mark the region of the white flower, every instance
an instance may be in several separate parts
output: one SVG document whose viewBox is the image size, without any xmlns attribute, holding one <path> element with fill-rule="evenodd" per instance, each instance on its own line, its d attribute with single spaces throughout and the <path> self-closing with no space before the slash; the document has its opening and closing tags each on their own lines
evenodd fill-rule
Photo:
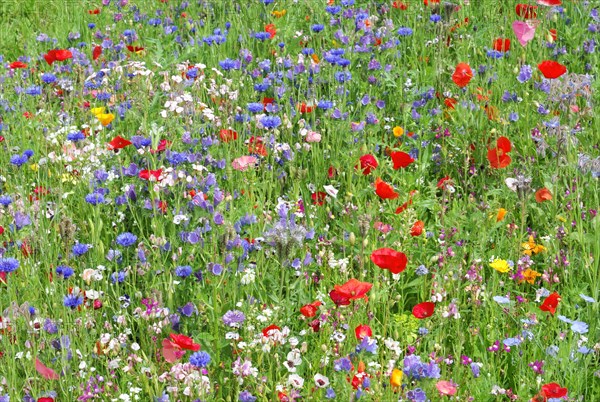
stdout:
<svg viewBox="0 0 600 402">
<path fill-rule="evenodd" d="M 315 385 L 319 388 L 325 388 L 329 386 L 330 383 L 329 378 L 321 374 L 317 373 L 316 375 L 315 373 L 314 379 Z"/>
<path fill-rule="evenodd" d="M 288 384 L 293 387 L 297 389 L 301 389 L 303 387 L 304 383 L 304 379 L 298 375 L 296 374 L 292 374 L 288 379 Z"/>
<path fill-rule="evenodd" d="M 338 191 L 334 186 L 330 185 L 324 185 L 325 192 L 329 195 L 334 198 L 337 198 Z"/>
</svg>

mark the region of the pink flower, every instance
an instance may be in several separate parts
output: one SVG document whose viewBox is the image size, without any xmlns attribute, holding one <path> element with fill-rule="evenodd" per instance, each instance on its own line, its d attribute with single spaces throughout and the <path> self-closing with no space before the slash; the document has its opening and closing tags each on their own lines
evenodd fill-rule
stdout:
<svg viewBox="0 0 600 402">
<path fill-rule="evenodd" d="M 437 382 L 436 387 L 442 396 L 443 395 L 452 396 L 456 394 L 457 390 L 457 389 L 456 385 L 452 382 L 448 381 L 441 381 Z"/>
<path fill-rule="evenodd" d="M 253 156 L 243 156 L 233 160 L 232 165 L 233 168 L 240 171 L 245 171 L 250 167 L 255 166 L 253 165 L 257 162 L 257 158 Z"/>
<path fill-rule="evenodd" d="M 378 230 L 384 234 L 386 234 L 392 230 L 393 229 L 391 225 L 383 223 L 384 222 L 378 221 L 374 223 L 374 227 L 377 231 Z"/>
<path fill-rule="evenodd" d="M 306 136 L 306 142 L 311 143 L 317 143 L 321 141 L 321 134 L 313 131 L 309 131 Z"/>
</svg>

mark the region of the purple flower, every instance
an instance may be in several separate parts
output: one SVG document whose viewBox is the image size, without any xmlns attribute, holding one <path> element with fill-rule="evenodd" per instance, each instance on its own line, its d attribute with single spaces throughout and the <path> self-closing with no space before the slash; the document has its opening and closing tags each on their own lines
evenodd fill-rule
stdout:
<svg viewBox="0 0 600 402">
<path fill-rule="evenodd" d="M 245 316 L 242 311 L 236 310 L 229 310 L 223 315 L 222 319 L 224 324 L 230 327 L 237 328 L 239 328 L 241 325 L 245 320 Z"/>
<path fill-rule="evenodd" d="M 519 75 L 518 73 L 517 79 L 520 83 L 524 83 L 530 80 L 532 76 L 532 67 L 529 65 L 523 65 L 520 70 Z"/>
<path fill-rule="evenodd" d="M 337 371 L 350 371 L 352 368 L 352 364 L 349 358 L 345 357 L 343 357 L 339 359 L 334 361 L 334 370 Z"/>
<path fill-rule="evenodd" d="M 240 393 L 238 398 L 240 402 L 255 402 L 257 398 L 252 395 L 249 391 L 245 390 Z"/>
</svg>

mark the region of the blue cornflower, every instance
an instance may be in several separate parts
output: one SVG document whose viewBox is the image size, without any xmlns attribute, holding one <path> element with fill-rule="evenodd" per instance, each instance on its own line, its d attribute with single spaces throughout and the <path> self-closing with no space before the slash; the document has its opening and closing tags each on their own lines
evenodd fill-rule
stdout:
<svg viewBox="0 0 600 402">
<path fill-rule="evenodd" d="M 261 41 L 266 41 L 264 40 L 270 39 L 271 35 L 269 32 L 258 32 L 253 35 L 254 37 L 255 38 Z"/>
<path fill-rule="evenodd" d="M 61 276 L 65 279 L 67 279 L 74 274 L 74 270 L 70 267 L 61 265 L 57 267 L 56 270 L 57 275 Z"/>
<path fill-rule="evenodd" d="M 201 351 L 197 352 L 196 352 L 191 355 L 189 360 L 190 364 L 191 364 L 196 367 L 201 368 L 205 367 L 210 363 L 211 359 L 210 355 L 207 352 Z"/>
<path fill-rule="evenodd" d="M 241 66 L 241 62 L 238 60 L 234 60 L 227 58 L 227 59 L 220 61 L 219 60 L 219 65 L 222 69 L 226 71 L 234 69 L 238 70 Z"/>
<path fill-rule="evenodd" d="M 272 129 L 276 128 L 281 125 L 281 121 L 280 117 L 276 116 L 264 116 L 260 121 L 260 122 L 264 127 L 268 129 Z"/>
<path fill-rule="evenodd" d="M 41 79 L 44 83 L 49 84 L 53 83 L 57 81 L 57 77 L 54 74 L 50 73 L 44 73 L 43 75 L 42 73 Z"/>
<path fill-rule="evenodd" d="M 69 308 L 74 309 L 83 303 L 83 297 L 76 295 L 71 294 L 65 296 L 63 302 L 64 306 Z"/>
<path fill-rule="evenodd" d="M 92 193 L 87 195 L 86 194 L 85 201 L 88 203 L 95 206 L 96 205 L 101 204 L 105 202 L 105 198 L 102 194 L 98 193 Z"/>
<path fill-rule="evenodd" d="M 131 246 L 135 244 L 137 240 L 137 236 L 129 232 L 125 232 L 117 236 L 116 241 L 117 244 L 123 247 L 127 247 Z"/>
<path fill-rule="evenodd" d="M 324 25 L 320 24 L 315 24 L 311 26 L 311 30 L 316 33 L 323 31 L 324 27 Z"/>
<path fill-rule="evenodd" d="M 27 88 L 26 88 L 24 92 L 28 95 L 37 96 L 37 95 L 41 95 L 42 91 L 41 87 L 39 86 L 34 85 Z"/>
<path fill-rule="evenodd" d="M 319 109 L 326 110 L 333 108 L 333 102 L 331 101 L 326 100 L 322 100 L 317 103 L 317 106 Z"/>
<path fill-rule="evenodd" d="M 441 21 L 441 16 L 438 14 L 432 14 L 430 17 L 430 21 L 434 23 Z"/>
<path fill-rule="evenodd" d="M 30 149 L 28 149 L 23 152 L 23 156 L 27 158 L 28 159 L 29 159 L 34 155 L 34 151 Z"/>
<path fill-rule="evenodd" d="M 114 284 L 118 283 L 122 283 L 124 282 L 126 277 L 126 273 L 124 271 L 120 271 L 111 274 L 111 282 Z"/>
<path fill-rule="evenodd" d="M 264 105 L 261 103 L 257 102 L 255 103 L 250 103 L 247 105 L 248 109 L 249 112 L 254 113 L 259 113 L 263 111 L 264 111 Z"/>
<path fill-rule="evenodd" d="M 80 131 L 76 131 L 78 132 L 74 132 L 67 134 L 67 140 L 69 140 L 73 142 L 77 142 L 82 140 L 85 139 L 85 135 Z"/>
<path fill-rule="evenodd" d="M 409 36 L 413 34 L 413 30 L 411 28 L 407 27 L 401 27 L 397 30 L 397 34 L 400 36 Z"/>
<path fill-rule="evenodd" d="M 0 272 L 7 273 L 13 272 L 18 268 L 20 264 L 18 260 L 14 258 L 9 257 L 7 258 L 0 258 Z"/>
<path fill-rule="evenodd" d="M 12 198 L 10 196 L 6 195 L 1 195 L 0 198 L 0 205 L 4 206 L 5 207 L 9 206 L 12 202 Z"/>
<path fill-rule="evenodd" d="M 26 163 L 28 159 L 23 155 L 12 155 L 10 159 L 10 163 L 18 167 L 19 167 Z"/>
<path fill-rule="evenodd" d="M 184 278 L 190 276 L 192 272 L 192 268 L 193 267 L 185 265 L 187 266 L 180 266 L 176 267 L 175 272 L 176 276 Z"/>
<path fill-rule="evenodd" d="M 78 257 L 84 254 L 91 248 L 90 244 L 81 243 L 77 243 L 72 246 L 72 252 L 74 256 Z"/>
</svg>

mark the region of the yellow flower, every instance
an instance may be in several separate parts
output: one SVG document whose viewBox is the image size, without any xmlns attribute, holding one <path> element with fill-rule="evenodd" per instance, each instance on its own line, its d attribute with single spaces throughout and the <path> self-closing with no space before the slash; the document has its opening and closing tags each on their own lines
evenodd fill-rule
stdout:
<svg viewBox="0 0 600 402">
<path fill-rule="evenodd" d="M 105 111 L 105 107 L 95 107 L 97 108 L 93 108 L 90 110 L 93 115 L 96 116 L 97 116 L 104 113 Z"/>
<path fill-rule="evenodd" d="M 542 245 L 538 244 L 535 243 L 533 236 L 529 236 L 528 242 L 522 243 L 521 245 L 524 249 L 523 253 L 530 256 L 533 254 L 537 254 L 544 251 L 545 249 L 546 248 Z"/>
<path fill-rule="evenodd" d="M 403 128 L 399 126 L 395 126 L 393 129 L 393 135 L 396 137 L 400 137 L 404 134 L 404 130 Z"/>
<path fill-rule="evenodd" d="M 96 115 L 96 117 L 104 127 L 111 123 L 114 119 L 115 118 L 114 114 L 110 113 L 104 114 L 106 113 L 103 113 Z"/>
<path fill-rule="evenodd" d="M 512 269 L 506 260 L 498 259 L 495 260 L 489 264 L 492 268 L 498 271 L 498 272 L 505 273 L 509 272 Z"/>
<path fill-rule="evenodd" d="M 525 281 L 529 283 L 530 284 L 534 284 L 536 278 L 542 275 L 536 271 L 529 269 L 529 268 L 522 272 L 523 278 L 522 280 L 519 280 L 519 283 L 525 282 Z"/>
<path fill-rule="evenodd" d="M 32 164 L 31 163 L 30 167 L 32 171 L 37 172 L 39 171 L 39 165 L 36 163 Z"/>
<path fill-rule="evenodd" d="M 499 222 L 503 220 L 507 211 L 507 210 L 503 208 L 499 208 L 498 211 L 496 219 L 497 222 Z"/>
<path fill-rule="evenodd" d="M 287 11 L 287 10 L 284 9 L 280 11 L 274 10 L 271 14 L 276 18 L 280 18 L 286 15 Z"/>
<path fill-rule="evenodd" d="M 400 387 L 402 384 L 403 373 L 400 369 L 394 368 L 391 375 L 390 380 L 390 384 L 394 387 Z"/>
</svg>

